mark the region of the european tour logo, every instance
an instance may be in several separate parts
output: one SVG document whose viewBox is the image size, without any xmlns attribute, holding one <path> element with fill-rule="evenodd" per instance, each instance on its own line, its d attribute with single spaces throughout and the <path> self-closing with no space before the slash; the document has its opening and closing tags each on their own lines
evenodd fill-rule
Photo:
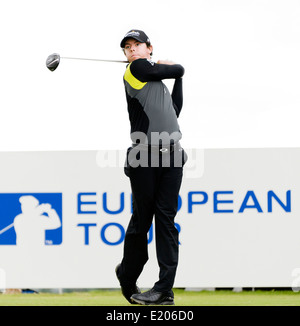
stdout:
<svg viewBox="0 0 300 326">
<path fill-rule="evenodd" d="M 0 245 L 16 245 L 22 247 L 32 247 L 48 245 L 60 245 L 62 242 L 62 193 L 0 193 Z"/>
</svg>

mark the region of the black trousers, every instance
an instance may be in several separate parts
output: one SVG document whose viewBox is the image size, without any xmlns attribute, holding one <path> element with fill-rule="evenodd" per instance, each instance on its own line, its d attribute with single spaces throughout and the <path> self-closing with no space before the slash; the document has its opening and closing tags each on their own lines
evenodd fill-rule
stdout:
<svg viewBox="0 0 300 326">
<path fill-rule="evenodd" d="M 155 217 L 155 232 L 156 250 L 159 269 L 159 280 L 154 284 L 154 289 L 160 292 L 170 292 L 174 283 L 178 261 L 179 244 L 178 235 L 178 231 L 175 226 L 174 221 L 177 212 L 178 204 L 178 197 L 183 175 L 183 166 L 174 165 L 174 153 L 170 154 L 170 163 L 168 167 L 161 166 L 161 159 L 159 167 L 144 167 L 140 166 L 136 167 L 127 167 L 126 174 L 130 178 L 133 200 L 133 213 L 126 232 L 124 244 L 124 253 L 119 272 L 119 276 L 122 284 L 129 286 L 135 284 L 143 269 L 148 259 L 148 241 L 147 234 Z M 161 156 L 166 155 L 161 152 Z"/>
</svg>

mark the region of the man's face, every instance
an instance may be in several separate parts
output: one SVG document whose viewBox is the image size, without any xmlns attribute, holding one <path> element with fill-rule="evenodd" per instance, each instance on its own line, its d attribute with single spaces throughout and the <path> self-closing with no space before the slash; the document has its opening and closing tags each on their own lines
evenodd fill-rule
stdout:
<svg viewBox="0 0 300 326">
<path fill-rule="evenodd" d="M 125 44 L 124 51 L 125 56 L 126 56 L 128 61 L 131 62 L 138 59 L 143 58 L 149 59 L 151 58 L 152 46 L 148 47 L 146 43 L 142 43 L 134 39 L 128 39 Z"/>
</svg>

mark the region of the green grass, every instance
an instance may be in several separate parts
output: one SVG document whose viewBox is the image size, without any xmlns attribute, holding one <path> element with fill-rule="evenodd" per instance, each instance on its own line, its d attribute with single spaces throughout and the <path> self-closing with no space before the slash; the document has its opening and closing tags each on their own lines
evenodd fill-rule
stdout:
<svg viewBox="0 0 300 326">
<path fill-rule="evenodd" d="M 227 290 L 192 292 L 186 291 L 179 289 L 174 289 L 176 306 L 300 306 L 300 293 L 295 293 L 291 291 L 245 291 L 238 293 Z M 48 293 L 30 294 L 0 294 L 0 306 L 131 306 L 123 297 L 120 291 L 116 290 L 110 291 L 102 290 L 96 291 L 78 292 L 74 292 L 59 294 Z"/>
</svg>

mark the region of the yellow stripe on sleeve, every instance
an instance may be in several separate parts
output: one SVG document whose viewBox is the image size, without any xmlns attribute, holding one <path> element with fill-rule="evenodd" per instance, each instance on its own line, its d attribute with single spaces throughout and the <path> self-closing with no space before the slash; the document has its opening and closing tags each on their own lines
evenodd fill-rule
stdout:
<svg viewBox="0 0 300 326">
<path fill-rule="evenodd" d="M 124 78 L 130 85 L 132 87 L 135 89 L 139 90 L 143 88 L 147 83 L 148 82 L 142 82 L 138 80 L 138 79 L 133 76 L 130 70 L 130 68 L 131 62 L 130 64 L 127 68 L 124 75 Z"/>
</svg>

